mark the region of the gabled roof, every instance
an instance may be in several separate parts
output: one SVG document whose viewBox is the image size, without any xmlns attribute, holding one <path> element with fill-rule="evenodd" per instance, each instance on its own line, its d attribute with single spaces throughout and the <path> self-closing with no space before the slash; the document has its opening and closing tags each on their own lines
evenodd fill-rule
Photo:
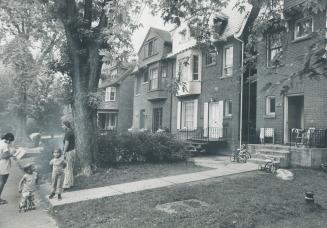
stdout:
<svg viewBox="0 0 327 228">
<path fill-rule="evenodd" d="M 102 83 L 101 84 L 99 87 L 100 89 L 119 84 L 127 77 L 131 74 L 134 68 L 135 67 L 131 65 L 124 73 L 119 76 L 114 80 L 106 80 Z"/>
<path fill-rule="evenodd" d="M 158 36 L 159 37 L 166 42 L 171 43 L 172 41 L 170 32 L 156 28 L 152 27 L 150 27 L 148 31 L 146 36 L 145 37 L 139 50 L 138 53 L 141 51 L 144 44 L 148 38 L 148 37 L 151 32 L 151 31 L 157 34 Z"/>
</svg>

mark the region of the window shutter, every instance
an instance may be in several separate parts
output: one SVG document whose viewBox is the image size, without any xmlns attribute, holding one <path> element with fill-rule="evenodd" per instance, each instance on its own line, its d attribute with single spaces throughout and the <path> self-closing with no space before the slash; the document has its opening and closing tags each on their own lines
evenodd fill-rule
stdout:
<svg viewBox="0 0 327 228">
<path fill-rule="evenodd" d="M 203 116 L 204 121 L 203 125 L 204 129 L 204 137 L 207 137 L 208 135 L 208 130 L 207 132 L 208 124 L 208 112 L 209 104 L 210 103 L 206 102 L 204 104 L 204 118 Z"/>
<path fill-rule="evenodd" d="M 222 129 L 223 126 L 223 119 L 224 111 L 224 107 L 223 103 L 224 104 L 223 100 L 222 100 L 218 102 L 218 112 L 219 120 L 221 120 L 219 124 Z"/>
<path fill-rule="evenodd" d="M 194 101 L 194 118 L 193 125 L 194 129 L 197 129 L 197 121 L 198 107 L 198 99 L 197 99 L 195 100 Z"/>
<path fill-rule="evenodd" d="M 177 108 L 177 128 L 178 130 L 181 129 L 181 105 L 182 105 L 180 101 L 178 101 Z"/>
</svg>

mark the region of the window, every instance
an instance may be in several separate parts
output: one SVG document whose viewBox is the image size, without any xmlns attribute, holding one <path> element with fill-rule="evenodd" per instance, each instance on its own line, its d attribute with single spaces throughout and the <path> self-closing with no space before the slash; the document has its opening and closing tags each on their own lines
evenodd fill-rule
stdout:
<svg viewBox="0 0 327 228">
<path fill-rule="evenodd" d="M 162 78 L 166 78 L 168 73 L 168 67 L 166 66 L 162 66 L 161 71 L 161 76 Z"/>
<path fill-rule="evenodd" d="M 98 120 L 99 128 L 105 130 L 112 130 L 116 128 L 117 126 L 117 121 L 118 117 L 117 113 L 99 113 L 98 116 Z"/>
<path fill-rule="evenodd" d="M 266 115 L 275 115 L 275 108 L 276 98 L 274 96 L 270 96 L 266 98 Z"/>
<path fill-rule="evenodd" d="M 116 69 L 114 70 L 112 70 L 110 74 L 110 79 L 113 80 L 117 78 L 118 74 L 118 70 Z"/>
<path fill-rule="evenodd" d="M 225 116 L 227 117 L 231 117 L 232 115 L 232 100 L 225 100 L 225 109 L 224 107 L 225 112 Z"/>
<path fill-rule="evenodd" d="M 146 44 L 144 46 L 144 58 L 150 57 L 154 55 L 155 53 L 156 55 L 156 41 L 157 40 L 153 39 L 151 40 Z"/>
<path fill-rule="evenodd" d="M 114 87 L 107 87 L 106 90 L 105 97 L 105 101 L 115 101 L 116 99 L 116 88 Z"/>
<path fill-rule="evenodd" d="M 145 110 L 143 109 L 139 111 L 141 112 L 140 113 L 139 118 L 140 118 L 139 121 L 139 127 L 140 129 L 145 128 Z"/>
<path fill-rule="evenodd" d="M 193 72 L 192 76 L 192 80 L 199 80 L 199 57 L 197 55 L 193 55 L 193 63 L 192 72 Z"/>
<path fill-rule="evenodd" d="M 212 65 L 216 64 L 216 51 L 214 50 L 209 51 L 211 52 L 206 53 L 206 57 L 205 62 L 206 66 Z"/>
<path fill-rule="evenodd" d="M 182 105 L 182 128 L 190 129 L 194 129 L 194 122 L 193 124 L 194 118 L 194 103 L 193 101 L 189 101 L 187 102 L 183 102 Z"/>
<path fill-rule="evenodd" d="M 308 17 L 308 18 L 301 19 L 296 21 L 295 24 L 294 35 L 294 39 L 298 39 L 306 36 L 312 33 L 313 31 L 313 22 L 312 17 Z"/>
<path fill-rule="evenodd" d="M 223 76 L 232 76 L 233 72 L 233 46 L 228 46 L 224 48 L 223 59 Z"/>
<path fill-rule="evenodd" d="M 154 108 L 153 111 L 153 130 L 154 132 L 161 128 L 162 128 L 162 121 L 163 109 L 161 108 Z"/>
<path fill-rule="evenodd" d="M 279 34 L 272 34 L 268 37 L 267 44 L 268 45 L 267 52 L 267 65 L 270 66 L 277 65 L 278 57 L 279 59 L 281 52 L 282 54 L 282 33 L 277 33 Z"/>
<path fill-rule="evenodd" d="M 177 75 L 182 83 L 183 82 L 189 81 L 187 75 L 188 77 L 189 62 L 189 58 L 187 57 L 185 58 L 181 58 L 183 59 L 178 60 L 178 71 Z"/>
<path fill-rule="evenodd" d="M 157 89 L 159 85 L 158 74 L 158 68 L 152 68 L 154 69 L 150 69 L 150 90 Z"/>
<path fill-rule="evenodd" d="M 146 70 L 148 69 L 144 70 L 143 75 L 143 82 L 148 82 L 148 70 Z"/>
<path fill-rule="evenodd" d="M 141 77 L 137 75 L 136 76 L 136 90 L 135 88 L 136 95 L 140 94 L 141 86 Z"/>
</svg>

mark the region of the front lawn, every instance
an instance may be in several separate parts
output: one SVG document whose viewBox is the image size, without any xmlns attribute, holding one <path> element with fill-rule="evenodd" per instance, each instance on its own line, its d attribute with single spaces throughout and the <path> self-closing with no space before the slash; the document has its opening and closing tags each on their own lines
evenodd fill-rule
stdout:
<svg viewBox="0 0 327 228">
<path fill-rule="evenodd" d="M 98 228 L 117 227 L 199 227 L 225 228 L 230 227 L 245 228 L 262 227 L 287 227 L 291 228 L 306 227 L 325 228 L 327 223 L 327 179 L 327 174 L 318 171 L 298 169 L 294 170 L 295 176 L 295 181 L 283 181 L 269 174 L 258 171 L 244 174 L 235 175 L 175 186 L 135 193 L 116 196 L 108 198 L 83 202 L 54 208 L 54 215 L 59 224 L 60 228 L 94 227 Z M 202 201 L 208 206 L 190 211 L 179 210 L 177 214 L 171 214 L 157 210 L 156 205 L 189 199 L 194 199 Z M 304 200 L 304 191 L 314 191 L 317 204 L 311 205 L 306 204 Z"/>
<path fill-rule="evenodd" d="M 211 169 L 204 167 L 198 166 L 191 162 L 177 162 L 173 163 L 160 163 L 158 164 L 144 163 L 125 165 L 118 166 L 114 168 L 100 168 L 96 170 L 95 174 L 89 177 L 81 176 L 77 176 L 75 179 L 75 185 L 72 190 L 84 189 L 104 186 L 118 184 L 135 181 L 146 179 L 175 175 L 197 172 L 206 170 Z"/>
</svg>

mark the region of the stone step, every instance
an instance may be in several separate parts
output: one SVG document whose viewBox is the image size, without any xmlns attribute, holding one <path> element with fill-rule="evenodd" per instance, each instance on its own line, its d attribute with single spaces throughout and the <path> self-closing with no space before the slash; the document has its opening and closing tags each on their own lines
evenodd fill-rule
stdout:
<svg viewBox="0 0 327 228">
<path fill-rule="evenodd" d="M 284 156 L 274 155 L 269 155 L 257 153 L 258 154 L 252 154 L 251 156 L 252 158 L 267 159 L 278 159 L 278 160 L 282 159 L 286 159 L 288 158 Z"/>
<path fill-rule="evenodd" d="M 262 149 L 261 149 L 260 150 L 256 150 L 256 151 L 252 153 L 254 154 L 259 154 L 272 155 L 283 156 L 287 156 L 291 153 L 289 151 L 279 150 Z"/>
<path fill-rule="evenodd" d="M 248 147 L 249 149 L 254 150 L 254 149 L 258 150 L 262 149 L 275 150 L 285 150 L 285 151 L 289 150 L 290 147 L 287 145 L 270 144 L 249 144 Z"/>
<path fill-rule="evenodd" d="M 270 160 L 269 159 L 261 158 L 250 158 L 252 159 L 248 159 L 247 162 L 263 165 L 268 161 L 266 160 Z M 281 158 L 279 159 L 280 163 L 280 168 L 288 168 L 290 166 L 289 162 L 290 160 L 289 159 Z"/>
</svg>

